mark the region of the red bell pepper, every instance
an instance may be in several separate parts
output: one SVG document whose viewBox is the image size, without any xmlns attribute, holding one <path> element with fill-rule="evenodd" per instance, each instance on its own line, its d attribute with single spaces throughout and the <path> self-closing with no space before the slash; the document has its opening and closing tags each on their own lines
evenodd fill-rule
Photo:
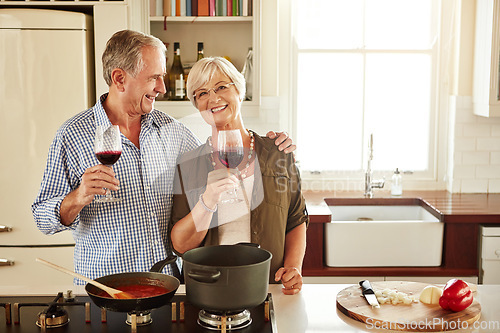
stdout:
<svg viewBox="0 0 500 333">
<path fill-rule="evenodd" d="M 443 309 L 452 311 L 457 312 L 461 311 L 465 309 L 471 305 L 473 301 L 473 295 L 468 285 L 465 281 L 458 279 L 450 279 L 446 284 L 443 290 L 443 293 L 439 300 L 439 304 Z"/>
</svg>

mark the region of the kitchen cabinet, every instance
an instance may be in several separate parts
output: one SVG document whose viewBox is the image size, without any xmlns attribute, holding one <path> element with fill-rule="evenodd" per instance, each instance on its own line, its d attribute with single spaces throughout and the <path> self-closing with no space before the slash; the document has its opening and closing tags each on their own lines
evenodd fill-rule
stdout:
<svg viewBox="0 0 500 333">
<path fill-rule="evenodd" d="M 480 225 L 500 225 L 500 194 L 457 194 L 444 191 L 405 191 L 403 198 L 419 198 L 439 213 L 441 221 L 445 222 L 442 264 L 438 267 L 326 267 L 324 256 L 324 224 L 331 222 L 331 212 L 324 198 L 361 198 L 364 194 L 357 192 L 334 192 L 306 191 L 304 194 L 310 219 L 307 235 L 307 247 L 303 267 L 303 275 L 307 277 L 321 278 L 325 280 L 330 277 L 345 277 L 376 276 L 380 279 L 411 278 L 419 277 L 427 281 L 443 281 L 450 277 L 459 277 L 472 282 L 477 281 L 479 274 L 480 245 Z M 379 196 L 382 200 L 392 200 L 390 193 L 380 193 Z M 356 235 L 352 235 L 354 241 Z"/>
<path fill-rule="evenodd" d="M 249 48 L 253 49 L 253 66 L 251 79 L 253 96 L 251 101 L 244 101 L 242 107 L 247 115 L 258 112 L 260 101 L 260 29 L 261 25 L 260 0 L 253 0 L 253 16 L 201 16 L 197 17 L 177 16 L 164 17 L 160 16 L 149 16 L 147 19 L 149 23 L 149 33 L 157 37 L 167 44 L 167 72 L 170 68 L 173 57 L 173 48 L 174 42 L 180 42 L 181 58 L 184 66 L 195 63 L 197 56 L 197 42 L 204 42 L 204 56 L 227 56 L 238 70 L 242 71 Z M 154 103 L 156 108 L 163 111 L 176 118 L 180 118 L 197 112 L 189 101 L 170 101 L 158 100 Z M 147 6 L 149 9 L 149 0 L 144 0 Z"/>
<path fill-rule="evenodd" d="M 50 286 L 71 285 L 73 282 L 73 277 L 46 266 L 35 261 L 37 257 L 50 261 L 68 269 L 73 270 L 73 252 L 74 246 L 69 245 L 65 246 L 35 247 L 10 247 L 0 248 L 0 272 L 0 285 L 9 285 L 16 284 L 30 287 L 37 286 Z"/>
<path fill-rule="evenodd" d="M 500 54 L 499 50 L 500 46 L 500 0 L 477 0 L 476 5 L 476 18 L 475 37 L 474 60 L 473 87 L 473 106 L 474 114 L 487 117 L 500 117 L 500 79 L 499 70 Z"/>
<path fill-rule="evenodd" d="M 330 221 L 322 221 L 310 215 L 311 221 L 307 233 L 307 247 L 303 267 L 303 275 L 308 277 L 357 276 L 378 276 L 378 279 L 401 277 L 425 277 L 424 280 L 440 282 L 436 277 L 445 277 L 445 281 L 450 277 L 455 277 L 459 276 L 464 279 L 471 278 L 470 282 L 477 281 L 478 271 L 478 263 L 477 259 L 478 247 L 478 223 L 445 223 L 445 229 L 443 253 L 443 263 L 437 267 L 400 267 L 396 266 L 378 267 L 327 267 L 325 263 L 324 246 L 324 242 L 319 240 L 324 240 L 325 236 L 324 229 L 324 224 Z M 341 283 L 346 283 L 342 279 Z M 428 277 L 434 277 L 432 280 Z"/>
<path fill-rule="evenodd" d="M 481 226 L 481 255 L 480 278 L 481 283 L 488 284 L 500 284 L 500 227 L 496 226 Z"/>
</svg>

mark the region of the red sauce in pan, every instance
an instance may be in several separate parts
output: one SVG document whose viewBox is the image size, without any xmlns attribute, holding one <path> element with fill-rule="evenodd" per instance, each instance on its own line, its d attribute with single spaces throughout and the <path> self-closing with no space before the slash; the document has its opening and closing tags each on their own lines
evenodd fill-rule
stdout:
<svg viewBox="0 0 500 333">
<path fill-rule="evenodd" d="M 129 285 L 117 287 L 116 289 L 123 291 L 128 293 L 136 298 L 145 298 L 157 296 L 170 292 L 170 290 L 160 286 L 153 285 L 149 285 L 133 284 L 134 285 Z M 105 291 L 99 291 L 96 296 L 111 298 Z"/>
</svg>

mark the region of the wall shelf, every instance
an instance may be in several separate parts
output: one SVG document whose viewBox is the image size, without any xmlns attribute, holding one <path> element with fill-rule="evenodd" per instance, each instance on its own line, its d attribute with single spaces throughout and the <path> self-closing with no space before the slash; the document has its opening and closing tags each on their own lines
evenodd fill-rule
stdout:
<svg viewBox="0 0 500 333">
<path fill-rule="evenodd" d="M 17 5 L 44 6 L 55 6 L 72 5 L 76 4 L 81 5 L 93 5 L 107 3 L 105 4 L 110 4 L 115 3 L 122 4 L 127 3 L 127 0 L 96 0 L 92 1 L 84 0 L 66 0 L 62 1 L 46 0 L 19 0 L 15 1 L 11 0 L 0 0 L 0 4 L 5 5 Z"/>
<path fill-rule="evenodd" d="M 159 100 L 155 102 L 155 109 L 159 110 L 177 119 L 179 119 L 200 113 L 192 104 L 190 101 L 177 101 Z M 259 111 L 260 107 L 258 103 L 253 101 L 244 101 L 242 104 L 242 111 L 246 117 L 251 118 L 255 118 L 259 116 Z"/>
<path fill-rule="evenodd" d="M 253 22 L 253 16 L 167 16 L 166 18 L 166 22 L 186 22 L 190 23 L 203 22 L 215 23 L 230 22 Z M 151 16 L 150 19 L 151 22 L 165 22 L 165 16 Z"/>
<path fill-rule="evenodd" d="M 180 42 L 181 57 L 183 65 L 195 63 L 197 55 L 197 42 L 204 42 L 204 56 L 219 56 L 228 57 L 238 70 L 242 71 L 249 48 L 253 49 L 253 64 L 251 80 L 252 92 L 252 100 L 244 102 L 242 107 L 246 116 L 258 117 L 261 100 L 260 69 L 261 17 L 260 9 L 261 3 L 257 0 L 253 0 L 252 16 L 146 16 L 145 18 L 148 23 L 147 32 L 157 37 L 167 44 L 167 72 L 170 68 L 173 57 L 173 43 Z M 154 104 L 156 108 L 176 118 L 180 118 L 191 115 L 197 111 L 189 101 L 159 101 Z M 149 8 L 149 0 L 144 0 L 143 9 Z"/>
</svg>

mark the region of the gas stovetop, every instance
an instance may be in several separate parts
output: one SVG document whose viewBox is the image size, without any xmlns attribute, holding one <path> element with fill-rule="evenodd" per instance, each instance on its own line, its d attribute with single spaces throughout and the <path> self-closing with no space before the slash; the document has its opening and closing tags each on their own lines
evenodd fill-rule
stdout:
<svg viewBox="0 0 500 333">
<path fill-rule="evenodd" d="M 216 320 L 218 319 L 226 323 L 226 332 L 249 333 L 277 333 L 274 315 L 272 297 L 269 293 L 267 300 L 262 304 L 241 314 L 229 314 L 225 315 L 206 313 L 195 306 L 189 303 L 185 295 L 175 295 L 170 304 L 152 310 L 144 316 L 103 310 L 96 306 L 88 296 L 75 296 L 61 293 L 53 296 L 0 296 L 0 332 L 14 333 L 50 332 L 48 333 L 75 332 L 80 333 L 93 332 L 104 333 L 108 332 L 119 333 L 126 332 L 151 333 L 158 332 L 187 333 L 223 331 Z M 57 317 L 53 317 L 53 313 L 57 313 Z M 201 325 L 197 322 L 202 319 Z"/>
</svg>

